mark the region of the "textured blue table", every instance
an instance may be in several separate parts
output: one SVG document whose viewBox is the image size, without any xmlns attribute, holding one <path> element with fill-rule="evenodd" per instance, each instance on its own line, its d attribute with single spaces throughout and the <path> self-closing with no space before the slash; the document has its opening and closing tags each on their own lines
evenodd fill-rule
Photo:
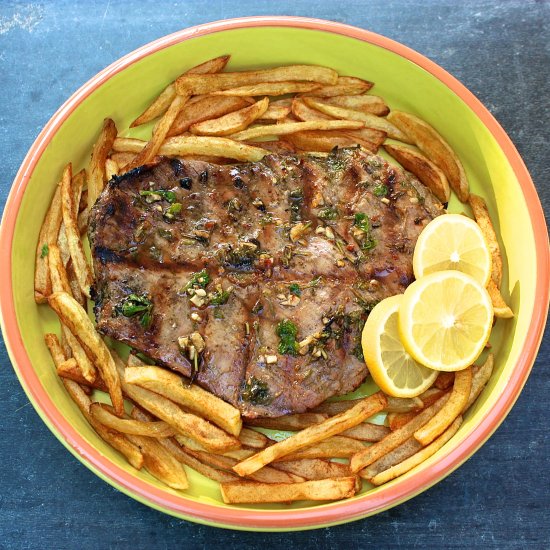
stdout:
<svg viewBox="0 0 550 550">
<path fill-rule="evenodd" d="M 315 531 L 285 534 L 240 533 L 205 527 L 175 519 L 143 506 L 108 486 L 68 453 L 42 423 L 17 382 L 3 345 L 0 349 L 0 407 L 2 422 L 0 445 L 0 548 L 211 548 L 240 549 L 244 546 L 272 548 L 342 547 L 411 548 L 546 548 L 550 547 L 550 444 L 548 427 L 550 384 L 550 338 L 547 331 L 533 372 L 512 412 L 494 435 L 476 455 L 445 480 L 408 503 L 374 517 L 343 526 Z M 38 132 L 61 103 L 95 73 L 124 54 L 149 41 L 191 25 L 237 16 L 274 14 L 311 16 L 349 23 L 387 36 L 418 50 L 451 72 L 481 99 L 509 133 L 528 166 L 548 215 L 550 205 L 548 72 L 550 68 L 550 3 L 543 1 L 479 1 L 473 2 L 367 1 L 350 0 L 346 2 L 241 0 L 200 2 L 137 1 L 9 2 L 0 2 L 0 150 L 6 170 L 0 181 L 0 200 L 2 209 L 15 173 Z"/>
</svg>

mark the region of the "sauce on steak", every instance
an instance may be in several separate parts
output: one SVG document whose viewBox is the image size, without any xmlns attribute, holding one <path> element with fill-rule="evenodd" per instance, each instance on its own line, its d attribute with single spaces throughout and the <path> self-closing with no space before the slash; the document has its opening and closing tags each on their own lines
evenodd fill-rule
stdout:
<svg viewBox="0 0 550 550">
<path fill-rule="evenodd" d="M 412 280 L 412 254 L 419 232 L 434 217 L 442 212 L 442 205 L 414 176 L 357 147 L 332 151 L 326 158 L 309 155 L 269 155 L 259 162 L 223 167 L 199 161 L 165 159 L 112 179 L 92 209 L 89 233 L 96 279 L 94 290 L 97 330 L 147 355 L 158 364 L 178 371 L 240 409 L 245 417 L 278 416 L 311 408 L 332 396 L 344 394 L 358 387 L 367 375 L 360 344 L 361 329 L 370 309 L 383 298 L 403 292 Z"/>
</svg>

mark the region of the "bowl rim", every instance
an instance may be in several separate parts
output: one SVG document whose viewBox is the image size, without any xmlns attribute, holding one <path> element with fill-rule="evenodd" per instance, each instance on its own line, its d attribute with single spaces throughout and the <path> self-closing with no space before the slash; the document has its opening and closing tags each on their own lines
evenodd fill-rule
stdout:
<svg viewBox="0 0 550 550">
<path fill-rule="evenodd" d="M 549 294 L 550 262 L 546 224 L 541 203 L 526 167 L 512 142 L 501 126 L 477 98 L 461 83 L 442 68 L 422 55 L 402 44 L 378 34 L 346 24 L 313 18 L 281 16 L 255 16 L 216 21 L 184 29 L 151 42 L 122 57 L 97 74 L 74 93 L 56 112 L 42 130 L 28 152 L 15 178 L 5 206 L 0 232 L 0 263 L 8 274 L 0 288 L 0 318 L 7 349 L 14 369 L 29 399 L 40 416 L 54 434 L 74 456 L 100 477 L 121 491 L 141 502 L 159 510 L 191 521 L 228 528 L 250 530 L 292 530 L 324 527 L 359 519 L 387 509 L 403 502 L 427 489 L 451 473 L 473 454 L 487 440 L 503 421 L 518 397 L 531 369 L 541 342 L 548 311 Z M 154 487 L 119 467 L 103 456 L 78 433 L 60 413 L 41 385 L 26 352 L 18 326 L 15 310 L 14 289 L 12 283 L 12 244 L 19 208 L 28 183 L 36 165 L 58 129 L 79 105 L 96 89 L 125 68 L 151 54 L 194 37 L 236 29 L 257 28 L 266 26 L 321 31 L 361 40 L 390 51 L 418 65 L 443 83 L 470 107 L 490 132 L 507 158 L 521 187 L 527 205 L 534 234 L 537 263 L 536 299 L 527 337 L 517 363 L 513 368 L 509 381 L 498 401 L 458 447 L 447 452 L 430 469 L 413 474 L 384 491 L 365 494 L 355 499 L 301 509 L 283 510 L 259 510 L 227 507 L 195 501 Z"/>
</svg>

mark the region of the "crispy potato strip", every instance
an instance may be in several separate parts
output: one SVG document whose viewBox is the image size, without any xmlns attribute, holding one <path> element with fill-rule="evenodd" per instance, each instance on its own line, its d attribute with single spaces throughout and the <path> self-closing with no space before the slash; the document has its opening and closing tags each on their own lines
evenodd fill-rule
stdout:
<svg viewBox="0 0 550 550">
<path fill-rule="evenodd" d="M 243 144 L 227 138 L 221 137 L 193 136 L 178 136 L 167 139 L 161 147 L 159 153 L 168 156 L 205 155 L 210 155 L 223 157 L 252 162 L 260 160 L 270 152 L 261 148 Z M 142 150 L 146 142 L 133 138 L 120 138 L 115 141 L 114 150 L 122 152 L 138 152 Z"/>
<path fill-rule="evenodd" d="M 379 116 L 386 116 L 389 112 L 389 108 L 385 102 L 381 97 L 373 95 L 340 95 L 340 96 L 320 98 L 314 97 L 313 99 L 322 101 L 329 104 L 366 113 L 370 113 Z"/>
<path fill-rule="evenodd" d="M 421 412 L 408 423 L 401 428 L 392 432 L 378 442 L 371 445 L 355 455 L 351 458 L 350 465 L 351 471 L 355 473 L 371 464 L 406 441 L 409 437 L 413 436 L 417 429 L 421 427 L 433 417 L 444 405 L 450 396 L 444 394 L 435 404 Z"/>
<path fill-rule="evenodd" d="M 335 435 L 314 444 L 278 458 L 275 461 L 293 460 L 309 458 L 348 458 L 365 448 L 362 442 L 356 439 L 339 435 Z"/>
<path fill-rule="evenodd" d="M 245 129 L 257 119 L 261 117 L 266 111 L 269 105 L 269 100 L 267 97 L 257 102 L 240 110 L 238 110 L 230 113 L 216 119 L 207 120 L 193 125 L 189 128 L 190 132 L 197 135 L 218 136 L 226 136 Z"/>
<path fill-rule="evenodd" d="M 117 135 L 117 129 L 115 123 L 110 118 L 104 120 L 103 126 L 97 141 L 93 147 L 87 178 L 88 184 L 88 210 L 90 210 L 95 203 L 103 188 L 105 183 L 105 163 L 114 141 Z"/>
<path fill-rule="evenodd" d="M 366 127 L 375 129 L 386 132 L 389 137 L 405 142 L 411 141 L 406 134 L 385 118 L 377 116 L 373 114 L 345 108 L 329 104 L 309 98 L 304 98 L 304 102 L 310 107 L 318 110 L 321 112 L 339 119 L 357 121 L 362 121 Z"/>
<path fill-rule="evenodd" d="M 318 413 L 299 413 L 273 418 L 259 418 L 246 420 L 247 425 L 277 430 L 285 430 L 294 431 L 303 429 L 319 423 L 327 419 L 329 415 Z"/>
<path fill-rule="evenodd" d="M 45 303 L 52 291 L 48 260 L 49 246 L 57 243 L 58 236 L 62 220 L 61 188 L 61 184 L 58 184 L 40 230 L 36 252 L 34 288 L 34 295 L 36 303 Z"/>
<path fill-rule="evenodd" d="M 143 422 L 138 420 L 128 419 L 122 419 L 111 413 L 99 403 L 91 403 L 90 409 L 90 413 L 96 420 L 109 428 L 113 429 L 125 434 L 138 435 L 157 438 L 162 437 L 172 437 L 175 433 L 175 429 L 163 421 L 149 422 Z"/>
<path fill-rule="evenodd" d="M 344 76 L 339 76 L 335 84 L 323 86 L 311 94 L 303 94 L 304 96 L 313 95 L 325 98 L 330 97 L 361 94 L 369 90 L 375 83 L 354 77 Z"/>
<path fill-rule="evenodd" d="M 510 307 L 506 303 L 500 291 L 492 279 L 491 279 L 487 285 L 487 290 L 490 296 L 492 302 L 493 308 L 494 316 L 498 318 L 513 318 L 514 314 Z"/>
<path fill-rule="evenodd" d="M 248 481 L 240 481 L 221 484 L 222 497 L 225 503 L 255 503 L 278 502 L 288 502 L 302 500 L 314 500 L 318 501 L 335 500 L 351 497 L 356 493 L 357 481 L 355 477 L 338 478 L 306 481 L 298 483 L 286 484 L 280 483 L 266 484 Z"/>
<path fill-rule="evenodd" d="M 69 379 L 79 383 L 79 384 L 103 391 L 108 393 L 108 390 L 100 376 L 96 373 L 95 379 L 91 382 L 85 378 L 79 365 L 75 358 L 71 358 L 56 366 L 57 373 L 60 377 Z"/>
<path fill-rule="evenodd" d="M 355 121 L 331 120 L 333 121 L 315 121 L 295 122 L 283 123 L 274 125 L 260 126 L 254 127 L 232 135 L 232 138 L 239 141 L 255 139 L 255 138 L 269 136 L 277 136 L 290 134 L 307 130 L 351 130 L 360 128 L 364 126 L 363 122 Z"/>
<path fill-rule="evenodd" d="M 455 379 L 452 391 L 448 400 L 442 408 L 424 425 L 414 432 L 414 437 L 423 445 L 427 445 L 443 433 L 462 412 L 467 404 L 472 385 L 472 366 L 455 373 Z"/>
<path fill-rule="evenodd" d="M 219 398 L 196 385 L 188 385 L 182 377 L 175 373 L 159 367 L 142 365 L 137 367 L 128 366 L 125 370 L 125 382 L 147 389 L 165 397 L 206 418 L 234 436 L 238 436 L 241 432 L 242 422 L 239 410 Z"/>
<path fill-rule="evenodd" d="M 386 397 L 379 392 L 359 401 L 354 407 L 345 412 L 328 419 L 321 423 L 302 430 L 294 435 L 267 448 L 238 464 L 232 469 L 240 475 L 245 476 L 283 456 L 288 455 L 306 447 L 338 434 L 360 423 L 383 409 L 386 404 Z"/>
<path fill-rule="evenodd" d="M 117 364 L 124 392 L 136 403 L 173 427 L 178 431 L 201 444 L 207 450 L 213 452 L 220 452 L 241 447 L 239 440 L 200 417 L 183 411 L 178 405 L 165 397 L 149 390 L 130 383 L 126 380 L 125 371 L 121 365 Z"/>
<path fill-rule="evenodd" d="M 319 89 L 321 86 L 315 83 L 309 83 L 291 81 L 287 82 L 261 83 L 253 85 L 245 86 L 212 92 L 213 96 L 219 95 L 226 96 L 259 96 L 263 95 L 270 96 L 279 96 L 292 93 L 309 92 Z"/>
<path fill-rule="evenodd" d="M 340 477 L 346 477 L 351 475 L 349 465 L 338 462 L 335 462 L 323 459 L 299 459 L 301 460 L 279 462 L 275 463 L 274 467 L 301 477 L 307 480 L 322 479 Z"/>
<path fill-rule="evenodd" d="M 340 131 L 304 131 L 294 133 L 287 136 L 287 139 L 297 148 L 306 151 L 331 152 L 336 147 L 351 147 L 360 145 L 367 150 L 376 153 L 377 147 L 376 143 L 369 142 L 357 137 L 352 136 Z"/>
<path fill-rule="evenodd" d="M 76 212 L 76 207 L 74 201 L 74 195 L 72 187 L 72 168 L 70 163 L 65 168 L 63 172 L 61 187 L 61 196 L 63 219 L 69 249 L 73 265 L 81 291 L 86 297 L 90 298 L 90 286 L 92 282 L 92 276 L 91 271 L 85 256 L 77 221 Z"/>
<path fill-rule="evenodd" d="M 267 446 L 269 441 L 268 437 L 261 433 L 255 430 L 248 428 L 242 428 L 239 435 L 239 439 L 244 446 L 261 449 Z"/>
<path fill-rule="evenodd" d="M 183 75 L 176 80 L 176 91 L 180 94 L 190 93 L 192 95 L 211 93 L 218 90 L 225 90 L 242 86 L 270 82 L 298 81 L 315 82 L 326 84 L 335 84 L 338 80 L 338 74 L 333 69 L 311 65 L 291 65 L 276 68 L 253 71 L 248 71 L 207 75 Z"/>
<path fill-rule="evenodd" d="M 391 111 L 387 118 L 391 122 L 407 135 L 416 146 L 445 173 L 451 187 L 462 202 L 467 202 L 469 195 L 469 187 L 466 175 L 463 166 L 455 152 L 439 133 L 434 128 L 424 121 L 414 115 L 400 111 Z"/>
<path fill-rule="evenodd" d="M 386 426 L 378 425 L 366 422 L 364 422 L 341 433 L 342 436 L 344 436 L 362 441 L 373 442 L 379 441 L 388 434 L 390 430 Z"/>
<path fill-rule="evenodd" d="M 121 387 L 115 364 L 107 347 L 95 329 L 86 312 L 71 295 L 63 292 L 56 292 L 49 297 L 48 302 L 62 321 L 85 349 L 94 365 L 99 371 L 101 376 L 109 390 L 109 394 L 117 415 L 123 416 L 124 410 Z"/>
<path fill-rule="evenodd" d="M 440 168 L 421 153 L 409 147 L 394 144 L 386 143 L 383 148 L 406 169 L 412 173 L 443 203 L 448 203 L 450 196 L 450 189 L 447 178 Z"/>
<path fill-rule="evenodd" d="M 234 96 L 227 97 L 221 96 L 216 97 L 210 96 L 200 96 L 193 102 L 189 101 L 181 110 L 168 132 L 167 137 L 179 135 L 189 130 L 191 126 L 209 120 L 218 118 L 249 106 L 249 102 L 245 98 Z"/>
<path fill-rule="evenodd" d="M 491 253 L 492 265 L 491 277 L 496 287 L 500 289 L 502 280 L 503 261 L 495 230 L 490 217 L 487 205 L 484 199 L 477 195 L 470 193 L 468 201 L 473 212 L 475 219 L 481 230 L 484 236 Z"/>
<path fill-rule="evenodd" d="M 175 81 L 168 85 L 148 108 L 137 118 L 131 123 L 130 127 L 134 127 L 148 122 L 162 115 L 169 107 L 176 96 L 176 90 Z M 223 70 L 230 58 L 230 55 L 224 55 L 209 60 L 188 70 L 184 74 L 203 74 L 216 73 Z"/>
<path fill-rule="evenodd" d="M 422 463 L 434 454 L 454 436 L 462 422 L 462 417 L 458 416 L 451 424 L 444 433 L 429 445 L 410 457 L 371 478 L 370 482 L 377 486 L 385 483 L 407 472 Z"/>
<path fill-rule="evenodd" d="M 462 412 L 464 412 L 470 408 L 479 396 L 482 391 L 489 380 L 493 370 L 494 362 L 494 358 L 493 354 L 489 354 L 486 360 L 482 366 L 474 371 L 470 393 L 466 404 Z"/>
</svg>

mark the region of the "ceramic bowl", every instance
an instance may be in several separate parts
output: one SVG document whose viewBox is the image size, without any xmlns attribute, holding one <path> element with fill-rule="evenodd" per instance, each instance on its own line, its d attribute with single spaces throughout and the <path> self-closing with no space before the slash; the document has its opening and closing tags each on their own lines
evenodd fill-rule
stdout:
<svg viewBox="0 0 550 550">
<path fill-rule="evenodd" d="M 466 88 L 437 65 L 403 45 L 364 30 L 332 22 L 300 18 L 258 17 L 217 22 L 183 30 L 147 45 L 122 58 L 90 80 L 65 103 L 42 130 L 15 178 L 3 217 L 0 241 L 0 261 L 3 271 L 0 300 L 4 336 L 15 371 L 33 406 L 57 438 L 82 462 L 104 480 L 143 503 L 174 516 L 211 525 L 250 530 L 288 530 L 328 526 L 368 516 L 401 503 L 438 482 L 471 456 L 503 421 L 522 389 L 538 351 L 547 312 L 549 269 L 547 232 L 539 199 L 524 164 L 507 135 L 482 104 Z M 350 500 L 324 504 L 261 505 L 233 506 L 223 504 L 217 484 L 189 471 L 190 489 L 184 493 L 169 489 L 142 470 L 138 472 L 95 434 L 69 398 L 54 371 L 42 334 L 57 327 L 57 320 L 46 306 L 37 306 L 33 300 L 34 251 L 39 229 L 64 163 L 70 160 L 76 169 L 84 166 L 103 119 L 109 115 L 124 129 L 158 92 L 185 68 L 226 52 L 233 54 L 229 69 L 240 70 L 294 63 L 327 65 L 343 73 L 375 81 L 374 92 L 384 97 L 391 107 L 415 113 L 436 127 L 462 158 L 473 191 L 485 197 L 499 235 L 505 264 L 503 294 L 516 314 L 514 319 L 497 323 L 491 341 L 496 358 L 494 375 L 473 408 L 468 413 L 457 435 L 429 460 L 407 474 L 379 488 L 367 488 Z M 461 204 L 451 201 L 450 211 L 461 211 Z"/>
</svg>

